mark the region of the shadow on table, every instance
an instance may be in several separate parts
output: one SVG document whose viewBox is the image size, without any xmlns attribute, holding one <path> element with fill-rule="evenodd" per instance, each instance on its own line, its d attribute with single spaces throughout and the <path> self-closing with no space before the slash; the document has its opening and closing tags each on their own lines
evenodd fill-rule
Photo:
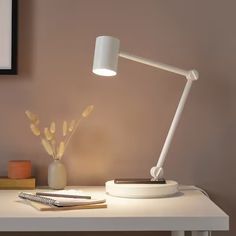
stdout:
<svg viewBox="0 0 236 236">
<path fill-rule="evenodd" d="M 75 236 L 120 236 L 169 236 L 171 235 L 170 232 L 158 231 L 160 232 L 152 231 L 141 231 L 135 232 L 137 231 L 125 232 L 123 231 L 119 232 L 115 232 L 110 231 L 106 232 L 0 232 L 0 236 L 68 236 L 66 235 Z"/>
</svg>

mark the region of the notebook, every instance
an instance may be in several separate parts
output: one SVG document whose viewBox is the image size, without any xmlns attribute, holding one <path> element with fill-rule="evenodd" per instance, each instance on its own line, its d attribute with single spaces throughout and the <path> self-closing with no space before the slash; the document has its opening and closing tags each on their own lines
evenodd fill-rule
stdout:
<svg viewBox="0 0 236 236">
<path fill-rule="evenodd" d="M 57 197 L 50 197 L 42 196 L 30 193 L 22 192 L 20 192 L 18 196 L 18 197 L 22 199 L 26 199 L 31 201 L 33 202 L 37 202 L 46 205 L 58 207 L 63 207 L 80 206 L 98 204 L 105 203 L 106 200 L 104 199 L 92 199 L 94 198 L 88 199 L 75 198 Z"/>
<path fill-rule="evenodd" d="M 63 207 L 58 207 L 50 205 L 46 205 L 38 202 L 34 202 L 29 200 L 24 200 L 23 204 L 24 203 L 40 211 L 60 211 L 75 210 L 92 209 L 108 208 L 106 203 L 95 204 L 85 205 L 69 206 Z"/>
</svg>

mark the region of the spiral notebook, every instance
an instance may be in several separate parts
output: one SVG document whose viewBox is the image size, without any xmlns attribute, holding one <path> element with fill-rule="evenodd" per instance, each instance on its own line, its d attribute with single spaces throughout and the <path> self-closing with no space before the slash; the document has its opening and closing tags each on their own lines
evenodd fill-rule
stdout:
<svg viewBox="0 0 236 236">
<path fill-rule="evenodd" d="M 64 207 L 85 206 L 98 204 L 105 203 L 106 200 L 104 199 L 92 199 L 94 198 L 88 199 L 69 198 L 59 197 L 46 197 L 33 194 L 30 193 L 20 192 L 18 196 L 19 198 L 32 201 L 33 202 L 35 202 L 50 206 L 62 208 L 63 207 Z"/>
</svg>

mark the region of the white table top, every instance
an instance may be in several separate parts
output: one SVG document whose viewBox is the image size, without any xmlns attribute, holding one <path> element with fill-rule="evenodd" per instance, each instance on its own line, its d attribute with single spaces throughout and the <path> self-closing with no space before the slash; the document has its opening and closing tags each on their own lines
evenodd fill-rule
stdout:
<svg viewBox="0 0 236 236">
<path fill-rule="evenodd" d="M 19 190 L 0 190 L 0 231 L 142 231 L 153 231 L 202 230 L 229 230 L 229 218 L 224 212 L 202 193 L 196 190 L 184 190 L 184 187 L 181 188 L 181 193 L 173 197 L 154 199 L 131 199 L 111 197 L 105 194 L 104 187 L 70 187 L 73 189 L 80 189 L 91 194 L 96 197 L 107 199 L 108 208 L 102 209 L 93 209 L 50 212 L 44 212 L 38 211 L 32 207 L 16 201 Z"/>
</svg>

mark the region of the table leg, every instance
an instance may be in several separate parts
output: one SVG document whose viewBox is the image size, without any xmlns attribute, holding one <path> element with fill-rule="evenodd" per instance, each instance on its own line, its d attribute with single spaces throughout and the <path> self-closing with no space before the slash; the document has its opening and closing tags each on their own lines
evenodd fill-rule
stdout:
<svg viewBox="0 0 236 236">
<path fill-rule="evenodd" d="M 171 236 L 184 236 L 185 235 L 185 231 L 172 231 L 171 234 Z"/>
<path fill-rule="evenodd" d="M 209 231 L 192 231 L 192 236 L 209 236 Z"/>
</svg>

